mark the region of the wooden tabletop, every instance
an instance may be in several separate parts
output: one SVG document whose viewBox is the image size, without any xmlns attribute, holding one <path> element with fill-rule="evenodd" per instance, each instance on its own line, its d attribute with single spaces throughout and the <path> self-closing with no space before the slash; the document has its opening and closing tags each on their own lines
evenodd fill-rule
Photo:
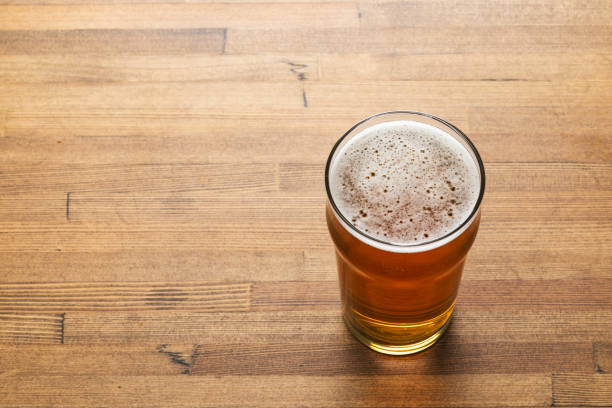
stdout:
<svg viewBox="0 0 612 408">
<path fill-rule="evenodd" d="M 612 3 L 608 1 L 555 0 L 379 1 L 227 1 L 0 0 L 0 407 L 60 406 L 215 407 L 273 406 L 498 407 L 612 407 Z M 378 354 L 357 343 L 342 323 L 334 252 L 324 219 L 323 165 L 334 142 L 355 122 L 371 114 L 396 109 L 420 110 L 447 119 L 470 136 L 486 161 L 487 184 L 480 232 L 467 261 L 453 322 L 440 343 L 423 353 L 401 358 Z"/>
</svg>

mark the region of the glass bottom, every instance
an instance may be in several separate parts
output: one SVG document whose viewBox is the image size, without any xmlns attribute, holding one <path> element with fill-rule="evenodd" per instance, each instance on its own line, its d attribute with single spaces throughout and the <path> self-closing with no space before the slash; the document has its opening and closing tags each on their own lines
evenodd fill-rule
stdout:
<svg viewBox="0 0 612 408">
<path fill-rule="evenodd" d="M 354 313 L 352 317 L 345 311 L 344 320 L 351 333 L 362 343 L 373 350 L 382 353 L 392 355 L 404 355 L 413 354 L 424 350 L 436 343 L 447 329 L 454 307 L 454 303 L 449 309 L 436 318 L 416 324 L 402 324 L 382 322 Z"/>
</svg>

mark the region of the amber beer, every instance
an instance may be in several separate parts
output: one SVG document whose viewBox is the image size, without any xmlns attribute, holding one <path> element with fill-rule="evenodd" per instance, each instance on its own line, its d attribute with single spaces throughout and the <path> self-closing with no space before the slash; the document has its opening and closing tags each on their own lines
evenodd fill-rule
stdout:
<svg viewBox="0 0 612 408">
<path fill-rule="evenodd" d="M 349 329 L 362 342 L 374 350 L 389 354 L 411 354 L 427 348 L 436 342 L 445 330 L 453 311 L 466 256 L 476 236 L 485 181 L 484 167 L 476 148 L 460 130 L 444 120 L 418 112 L 397 111 L 375 115 L 357 124 L 341 137 L 332 150 L 327 163 L 325 179 L 328 199 L 326 213 L 328 227 L 335 246 L 344 318 Z"/>
</svg>

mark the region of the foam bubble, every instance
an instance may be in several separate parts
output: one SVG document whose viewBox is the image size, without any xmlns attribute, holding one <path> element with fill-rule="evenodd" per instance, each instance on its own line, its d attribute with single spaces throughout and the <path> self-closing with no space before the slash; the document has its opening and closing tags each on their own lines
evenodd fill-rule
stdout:
<svg viewBox="0 0 612 408">
<path fill-rule="evenodd" d="M 369 235 L 384 241 L 398 244 L 419 243 L 439 238 L 454 230 L 468 218 L 478 199 L 480 184 L 480 177 L 478 167 L 466 149 L 454 138 L 442 130 L 430 125 L 411 121 L 394 121 L 375 125 L 364 130 L 348 142 L 337 155 L 331 169 L 329 182 L 332 196 L 339 210 L 355 227 Z"/>
</svg>

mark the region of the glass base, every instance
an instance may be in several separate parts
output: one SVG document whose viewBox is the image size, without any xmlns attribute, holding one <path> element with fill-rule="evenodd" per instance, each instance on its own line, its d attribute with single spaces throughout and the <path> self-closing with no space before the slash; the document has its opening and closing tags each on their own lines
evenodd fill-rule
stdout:
<svg viewBox="0 0 612 408">
<path fill-rule="evenodd" d="M 384 354 L 393 355 L 407 355 L 416 353 L 424 350 L 430 347 L 437 342 L 446 330 L 450 322 L 452 308 L 451 308 L 446 320 L 440 328 L 427 338 L 412 343 L 400 345 L 396 344 L 385 343 L 366 336 L 357 329 L 345 315 L 344 320 L 350 332 L 362 343 L 373 350 Z"/>
</svg>

